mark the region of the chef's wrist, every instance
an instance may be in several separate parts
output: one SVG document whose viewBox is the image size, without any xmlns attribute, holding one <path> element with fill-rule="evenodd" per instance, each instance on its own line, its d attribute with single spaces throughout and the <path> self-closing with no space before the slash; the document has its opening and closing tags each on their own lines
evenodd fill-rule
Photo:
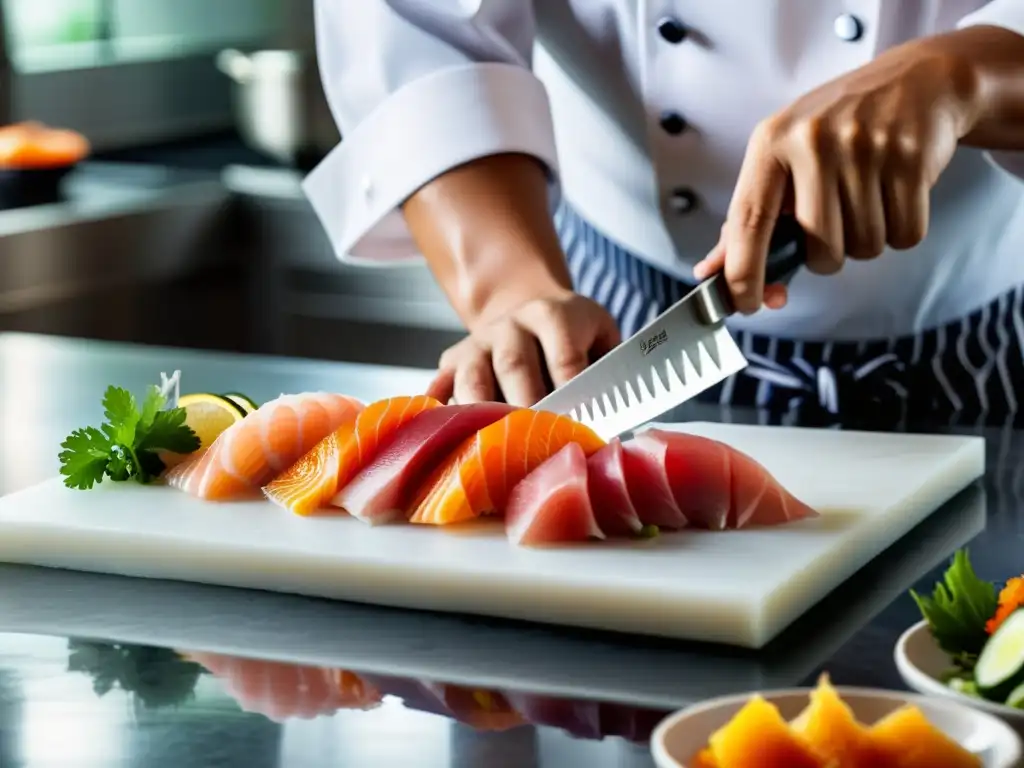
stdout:
<svg viewBox="0 0 1024 768">
<path fill-rule="evenodd" d="M 573 293 L 572 284 L 567 271 L 550 269 L 551 257 L 537 257 L 530 259 L 521 257 L 505 261 L 503 269 L 498 273 L 473 280 L 465 295 L 458 298 L 455 307 L 471 332 L 511 313 L 528 302 L 543 299 L 561 299 Z"/>
<path fill-rule="evenodd" d="M 941 63 L 944 82 L 958 119 L 959 137 L 963 143 L 987 149 L 1024 149 L 1024 86 L 1024 36 L 1005 28 L 994 26 L 973 26 L 921 40 L 921 52 Z"/>
</svg>

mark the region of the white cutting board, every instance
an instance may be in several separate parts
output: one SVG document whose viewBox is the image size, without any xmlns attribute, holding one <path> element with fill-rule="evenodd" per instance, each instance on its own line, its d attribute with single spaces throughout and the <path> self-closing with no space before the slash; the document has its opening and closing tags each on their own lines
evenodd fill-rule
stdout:
<svg viewBox="0 0 1024 768">
<path fill-rule="evenodd" d="M 790 491 L 821 512 L 817 519 L 757 530 L 673 533 L 646 541 L 614 541 L 543 550 L 512 547 L 496 524 L 462 534 L 426 526 L 401 525 L 372 528 L 350 517 L 299 518 L 263 501 L 212 505 L 165 487 L 105 484 L 89 492 L 68 490 L 58 478 L 0 499 L 0 561 L 153 578 L 165 578 L 430 610 L 442 610 L 761 647 L 811 606 L 984 472 L 984 441 L 973 437 L 890 434 L 702 423 L 666 427 L 719 439 L 760 460 Z"/>
</svg>

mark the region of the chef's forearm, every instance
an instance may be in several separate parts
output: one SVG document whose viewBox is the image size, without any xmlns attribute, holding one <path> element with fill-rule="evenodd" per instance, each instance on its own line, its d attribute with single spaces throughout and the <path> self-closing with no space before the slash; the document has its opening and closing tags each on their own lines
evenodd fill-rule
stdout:
<svg viewBox="0 0 1024 768">
<path fill-rule="evenodd" d="M 961 140 L 963 144 L 993 150 L 1024 150 L 1024 36 L 1006 28 L 995 26 L 974 26 L 922 41 L 926 50 L 939 52 L 948 57 L 954 77 L 967 85 L 965 96 L 971 118 L 966 132 Z"/>
<path fill-rule="evenodd" d="M 443 290 L 464 322 L 471 328 L 527 300 L 571 289 L 571 280 L 551 217 L 548 202 L 548 180 L 543 166 L 534 158 L 519 154 L 503 154 L 480 159 L 449 171 L 418 190 L 402 207 L 411 233 Z"/>
</svg>

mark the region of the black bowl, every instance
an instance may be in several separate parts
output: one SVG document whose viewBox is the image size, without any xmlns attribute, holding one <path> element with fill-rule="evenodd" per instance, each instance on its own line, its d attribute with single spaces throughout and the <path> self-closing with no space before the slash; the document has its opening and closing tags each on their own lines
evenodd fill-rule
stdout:
<svg viewBox="0 0 1024 768">
<path fill-rule="evenodd" d="M 75 168 L 75 164 L 57 167 L 32 169 L 0 169 L 0 209 L 9 209 L 60 202 L 62 198 L 61 187 L 63 179 Z"/>
</svg>

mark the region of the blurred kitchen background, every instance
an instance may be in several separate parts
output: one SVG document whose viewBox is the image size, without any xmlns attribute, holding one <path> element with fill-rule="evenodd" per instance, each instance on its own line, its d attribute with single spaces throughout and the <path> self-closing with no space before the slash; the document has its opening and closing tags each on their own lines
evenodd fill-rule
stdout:
<svg viewBox="0 0 1024 768">
<path fill-rule="evenodd" d="M 312 0 L 1 0 L 0 125 L 34 121 L 80 133 L 89 141 L 91 154 L 69 169 L 26 170 L 9 151 L 0 167 L 0 332 L 11 330 L 187 347 L 422 366 L 434 366 L 441 350 L 460 336 L 460 324 L 423 266 L 359 269 L 340 266 L 298 184 L 304 173 L 340 140 L 325 105 L 316 68 Z"/>
</svg>

